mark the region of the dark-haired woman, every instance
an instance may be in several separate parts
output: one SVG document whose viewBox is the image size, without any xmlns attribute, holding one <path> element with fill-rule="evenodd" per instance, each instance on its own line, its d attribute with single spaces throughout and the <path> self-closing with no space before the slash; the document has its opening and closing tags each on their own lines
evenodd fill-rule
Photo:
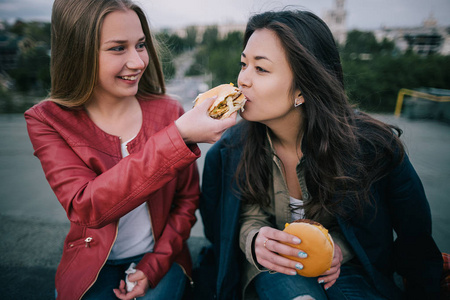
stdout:
<svg viewBox="0 0 450 300">
<path fill-rule="evenodd" d="M 247 100 L 240 124 L 229 130 L 207 154 L 203 176 L 203 197 L 200 204 L 206 235 L 212 243 L 216 280 L 212 288 L 218 299 L 244 298 L 249 300 L 253 294 L 262 299 L 399 299 L 406 295 L 408 299 L 434 299 L 438 298 L 442 259 L 440 253 L 432 238 L 430 209 L 421 182 L 408 159 L 399 137 L 401 131 L 352 108 L 346 97 L 339 54 L 332 35 L 324 22 L 312 13 L 303 11 L 264 12 L 251 18 L 246 29 L 238 83 Z M 282 243 L 302 243 L 297 238 L 282 231 L 286 223 L 299 218 L 307 218 L 322 223 L 330 232 L 336 245 L 331 268 L 315 279 L 296 275 L 296 269 L 303 268 L 302 264 L 284 257 L 279 254 L 304 257 L 309 254 Z M 394 283 L 394 272 L 400 274 L 407 282 L 404 292 Z M 239 285 L 242 294 L 234 292 Z"/>
</svg>

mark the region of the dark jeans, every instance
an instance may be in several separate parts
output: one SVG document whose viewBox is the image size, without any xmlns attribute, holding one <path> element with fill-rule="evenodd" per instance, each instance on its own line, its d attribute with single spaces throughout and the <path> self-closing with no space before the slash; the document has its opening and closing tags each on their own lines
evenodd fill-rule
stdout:
<svg viewBox="0 0 450 300">
<path fill-rule="evenodd" d="M 139 256 L 131 258 L 116 260 L 109 260 L 102 269 L 95 283 L 87 292 L 82 299 L 85 300 L 118 300 L 113 292 L 113 289 L 118 288 L 121 279 L 125 280 L 125 272 L 133 261 L 136 265 L 141 260 L 143 256 Z M 181 267 L 177 264 L 173 263 L 172 267 L 155 288 L 150 288 L 147 292 L 145 296 L 137 299 L 150 300 L 181 299 L 183 295 L 186 283 L 186 277 Z"/>
<path fill-rule="evenodd" d="M 345 265 L 341 267 L 340 276 L 334 285 L 325 292 L 322 285 L 318 283 L 317 277 L 310 278 L 301 276 L 290 276 L 279 273 L 271 274 L 267 272 L 260 273 L 255 279 L 254 282 L 260 300 L 271 299 L 278 299 L 282 300 L 295 299 L 302 299 L 302 296 L 309 296 L 316 300 L 329 299 L 335 300 L 346 299 L 357 299 L 366 300 L 385 299 L 377 292 L 375 288 L 368 283 L 363 272 L 358 267 Z"/>
<path fill-rule="evenodd" d="M 331 288 L 326 291 L 327 293 L 328 299 L 333 300 L 347 299 L 364 300 L 386 299 L 377 291 L 375 287 L 370 284 L 369 283 L 364 272 L 361 267 L 349 265 L 341 266 L 341 272 L 339 277 L 335 284 Z"/>
<path fill-rule="evenodd" d="M 327 297 L 323 288 L 322 285 L 318 284 L 316 277 L 309 278 L 297 275 L 295 276 L 286 275 L 281 273 L 276 273 L 270 274 L 268 271 L 258 274 L 254 281 L 254 284 L 260 300 L 270 300 L 274 299 L 285 300 L 290 300 L 302 296 L 309 296 L 316 300 L 326 300 Z"/>
</svg>

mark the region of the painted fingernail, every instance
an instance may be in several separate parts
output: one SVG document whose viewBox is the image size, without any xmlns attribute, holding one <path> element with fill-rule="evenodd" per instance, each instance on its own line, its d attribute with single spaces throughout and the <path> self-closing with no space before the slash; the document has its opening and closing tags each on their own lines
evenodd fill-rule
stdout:
<svg viewBox="0 0 450 300">
<path fill-rule="evenodd" d="M 298 262 L 295 266 L 297 269 L 302 270 L 303 269 L 303 265 L 299 263 Z"/>
<path fill-rule="evenodd" d="M 325 280 L 321 279 L 317 282 L 320 284 L 324 283 L 324 281 Z"/>
<path fill-rule="evenodd" d="M 300 242 L 302 241 L 298 238 L 293 238 L 293 243 L 298 244 L 302 243 Z"/>
<path fill-rule="evenodd" d="M 290 274 L 293 275 L 297 275 L 297 272 L 295 271 L 290 271 Z"/>
<path fill-rule="evenodd" d="M 306 258 L 307 257 L 307 253 L 306 253 L 302 251 L 301 250 L 298 254 L 299 257 L 302 258 Z"/>
</svg>

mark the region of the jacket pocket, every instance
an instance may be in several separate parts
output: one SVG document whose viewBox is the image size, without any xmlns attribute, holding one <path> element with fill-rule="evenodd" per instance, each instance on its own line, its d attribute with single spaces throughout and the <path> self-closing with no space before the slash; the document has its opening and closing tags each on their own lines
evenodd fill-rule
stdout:
<svg viewBox="0 0 450 300">
<path fill-rule="evenodd" d="M 80 252 L 84 247 L 90 248 L 94 240 L 91 236 L 88 236 L 66 243 L 63 252 L 61 260 L 57 270 L 55 278 L 57 282 L 65 276 L 66 271 L 70 269 L 71 265 L 76 261 L 76 258 Z"/>
<path fill-rule="evenodd" d="M 93 238 L 91 237 L 87 237 L 74 241 L 70 242 L 67 244 L 67 248 L 68 250 L 72 249 L 76 249 L 80 247 L 90 248 L 93 242 Z"/>
</svg>

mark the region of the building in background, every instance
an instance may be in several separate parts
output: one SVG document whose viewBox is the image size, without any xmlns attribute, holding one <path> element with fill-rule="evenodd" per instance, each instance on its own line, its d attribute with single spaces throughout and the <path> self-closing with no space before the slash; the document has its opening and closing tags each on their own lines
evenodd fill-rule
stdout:
<svg viewBox="0 0 450 300">
<path fill-rule="evenodd" d="M 433 54 L 450 55 L 450 27 L 439 26 L 432 14 L 424 21 L 422 26 L 409 28 L 405 27 L 395 28 L 384 27 L 378 30 L 374 30 L 374 34 L 380 43 L 384 38 L 395 43 L 396 47 L 400 53 L 404 53 L 409 50 L 411 50 L 420 55 L 425 56 Z M 335 0 L 332 8 L 324 12 L 321 16 L 330 29 L 337 43 L 341 44 L 345 44 L 348 30 L 347 25 L 347 13 L 345 5 L 345 0 Z M 219 37 L 222 38 L 231 31 L 245 31 L 245 24 L 226 24 L 224 25 L 216 25 Z M 194 26 L 197 31 L 197 42 L 201 41 L 204 32 L 209 26 L 202 25 L 200 26 Z M 170 31 L 182 37 L 186 36 L 186 28 L 176 29 Z"/>
<path fill-rule="evenodd" d="M 329 27 L 336 41 L 340 44 L 345 43 L 347 35 L 347 31 L 346 22 L 347 13 L 345 7 L 345 0 L 335 0 L 334 6 L 332 9 L 325 11 L 324 15 L 321 17 Z M 201 42 L 204 33 L 207 28 L 212 26 L 216 26 L 218 30 L 218 37 L 221 38 L 225 37 L 229 33 L 235 31 L 239 31 L 244 32 L 247 24 L 224 24 L 220 25 L 216 24 L 215 25 L 211 24 L 212 25 L 197 25 L 193 26 L 197 29 L 197 42 Z M 183 28 L 173 29 L 164 29 L 183 38 L 187 37 L 187 27 Z"/>
<path fill-rule="evenodd" d="M 398 50 L 403 53 L 409 50 L 411 50 L 420 55 L 425 56 L 435 54 L 446 55 L 450 55 L 450 27 L 439 26 L 432 14 L 424 20 L 422 26 L 410 28 L 390 28 L 386 27 L 373 31 L 378 41 L 382 40 L 385 38 L 391 41 L 394 41 Z"/>
<path fill-rule="evenodd" d="M 340 44 L 344 44 L 346 40 L 347 35 L 347 31 L 346 22 L 347 13 L 345 9 L 345 0 L 335 0 L 334 7 L 330 10 L 326 11 L 323 17 L 323 19 L 330 29 L 336 41 Z"/>
</svg>

